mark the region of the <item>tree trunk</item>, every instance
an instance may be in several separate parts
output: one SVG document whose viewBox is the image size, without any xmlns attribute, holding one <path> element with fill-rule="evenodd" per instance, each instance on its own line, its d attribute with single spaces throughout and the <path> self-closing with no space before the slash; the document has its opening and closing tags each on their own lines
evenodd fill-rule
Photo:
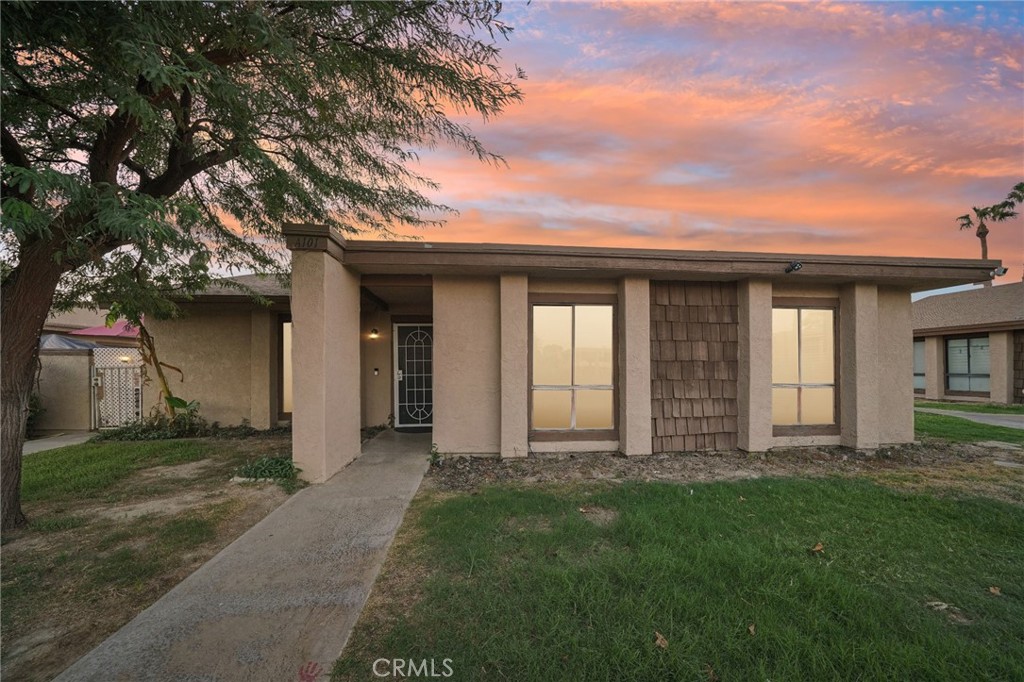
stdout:
<svg viewBox="0 0 1024 682">
<path fill-rule="evenodd" d="M 24 443 L 29 401 L 38 360 L 39 339 L 51 306 L 63 268 L 55 259 L 53 243 L 37 242 L 22 249 L 18 266 L 3 283 L 0 295 L 0 404 L 0 525 L 4 531 L 23 526 L 27 520 L 20 506 L 22 450 Z"/>
<path fill-rule="evenodd" d="M 983 222 L 978 225 L 977 234 L 981 244 L 981 256 L 982 260 L 988 260 L 987 235 L 989 231 Z M 988 287 L 992 286 L 992 281 L 990 279 L 983 282 L 983 286 Z"/>
</svg>

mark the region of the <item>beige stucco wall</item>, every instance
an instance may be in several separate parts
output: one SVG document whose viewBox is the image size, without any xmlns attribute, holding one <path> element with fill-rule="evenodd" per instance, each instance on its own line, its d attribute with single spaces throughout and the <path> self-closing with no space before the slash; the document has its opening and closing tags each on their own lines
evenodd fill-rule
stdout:
<svg viewBox="0 0 1024 682">
<path fill-rule="evenodd" d="M 147 320 L 147 328 L 153 337 L 160 360 L 182 370 L 183 376 L 165 367 L 165 373 L 173 393 L 183 399 L 199 401 L 201 414 L 205 419 L 227 425 L 236 425 L 252 419 L 253 369 L 253 322 L 251 308 L 239 305 L 194 304 L 183 307 L 183 316 L 172 320 Z M 150 380 L 143 389 L 143 414 L 147 414 L 160 405 L 160 389 L 154 369 L 146 367 Z"/>
<path fill-rule="evenodd" d="M 393 331 L 390 312 L 385 311 L 362 313 L 360 334 L 361 346 L 362 426 L 366 427 L 387 424 L 391 418 L 393 410 Z M 370 339 L 371 329 L 378 329 L 379 338 Z"/>
<path fill-rule="evenodd" d="M 434 362 L 434 415 L 433 438 L 442 453 L 463 454 L 493 454 L 501 452 L 501 384 L 500 295 L 498 278 L 452 277 L 435 277 L 433 283 Z"/>
<path fill-rule="evenodd" d="M 361 393 L 360 364 L 360 276 L 347 270 L 328 253 L 316 251 L 292 251 L 292 308 L 293 336 L 292 359 L 294 384 L 293 435 L 293 459 L 302 472 L 302 477 L 312 482 L 324 482 L 360 454 Z"/>
<path fill-rule="evenodd" d="M 524 275 L 502 275 L 500 279 L 500 337 L 501 359 L 501 435 L 500 452 L 502 457 L 524 457 L 530 449 L 529 439 L 528 386 L 529 371 L 527 350 L 529 346 L 528 327 L 529 306 L 528 301 L 528 278 Z"/>
<path fill-rule="evenodd" d="M 41 405 L 46 411 L 39 417 L 36 427 L 37 431 L 50 431 L 91 430 L 91 351 L 41 351 L 39 358 L 41 369 L 39 379 L 39 392 Z"/>
<path fill-rule="evenodd" d="M 878 406 L 878 435 L 880 443 L 900 443 L 914 441 L 913 416 L 913 337 L 910 292 L 902 289 L 880 288 L 878 292 L 878 368 L 880 384 Z"/>
<path fill-rule="evenodd" d="M 530 293 L 579 294 L 618 294 L 619 285 L 615 280 L 549 279 L 530 277 L 528 287 Z"/>
<path fill-rule="evenodd" d="M 619 403 L 618 426 L 621 452 L 628 456 L 648 455 L 652 453 L 651 388 L 650 283 L 648 279 L 637 277 L 624 277 L 618 285 L 619 321 L 618 329 Z"/>
</svg>

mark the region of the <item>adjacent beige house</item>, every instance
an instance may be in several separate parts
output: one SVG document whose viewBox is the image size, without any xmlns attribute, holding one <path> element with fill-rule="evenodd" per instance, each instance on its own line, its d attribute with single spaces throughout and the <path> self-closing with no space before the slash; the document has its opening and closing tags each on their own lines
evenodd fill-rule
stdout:
<svg viewBox="0 0 1024 682">
<path fill-rule="evenodd" d="M 669 451 L 732 449 L 763 451 L 777 446 L 840 445 L 864 449 L 913 440 L 911 292 L 985 280 L 997 261 L 852 257 L 450 243 L 353 241 L 320 226 L 288 225 L 284 231 L 293 254 L 290 292 L 270 280 L 248 279 L 264 287 L 272 307 L 258 307 L 231 290 L 215 289 L 185 305 L 185 319 L 148 324 L 166 361 L 185 371 L 176 393 L 201 402 L 204 416 L 229 424 L 246 420 L 259 428 L 291 419 L 295 460 L 311 481 L 323 481 L 360 454 L 360 427 L 391 422 L 397 429 L 428 430 L 442 453 L 518 457 L 537 452 L 616 451 L 632 456 Z"/>
<path fill-rule="evenodd" d="M 1024 282 L 927 297 L 913 303 L 914 353 L 914 387 L 916 395 L 929 399 L 944 399 L 1001 403 L 1024 403 Z"/>
</svg>

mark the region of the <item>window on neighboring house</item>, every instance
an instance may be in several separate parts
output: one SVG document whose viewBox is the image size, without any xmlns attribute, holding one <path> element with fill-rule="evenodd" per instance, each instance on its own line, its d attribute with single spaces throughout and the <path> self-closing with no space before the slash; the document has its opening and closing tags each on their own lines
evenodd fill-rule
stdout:
<svg viewBox="0 0 1024 682">
<path fill-rule="evenodd" d="M 923 393 L 926 387 L 925 370 L 925 340 L 915 340 L 913 343 L 913 388 L 915 392 Z"/>
<path fill-rule="evenodd" d="M 816 303 L 805 305 L 781 305 L 777 302 L 773 308 L 772 347 L 772 421 L 778 435 L 786 435 L 790 428 L 795 433 L 807 433 L 809 427 L 828 433 L 838 432 L 837 423 L 836 355 L 835 332 L 836 310 L 834 304 L 827 307 L 812 307 L 820 304 Z"/>
<path fill-rule="evenodd" d="M 990 388 L 989 339 L 987 335 L 978 337 L 946 339 L 946 390 L 951 393 L 972 393 L 989 394 Z"/>
<path fill-rule="evenodd" d="M 614 436 L 615 422 L 615 392 L 613 347 L 614 307 L 610 305 L 570 304 L 534 304 L 532 308 L 531 416 L 531 430 L 536 434 L 543 432 L 587 432 L 592 436 Z"/>
</svg>

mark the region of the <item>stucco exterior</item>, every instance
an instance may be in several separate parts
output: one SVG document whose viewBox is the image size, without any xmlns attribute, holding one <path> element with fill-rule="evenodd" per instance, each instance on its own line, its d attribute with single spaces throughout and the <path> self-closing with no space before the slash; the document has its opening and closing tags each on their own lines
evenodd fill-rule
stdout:
<svg viewBox="0 0 1024 682">
<path fill-rule="evenodd" d="M 248 422 L 270 425 L 269 404 L 265 413 L 254 414 L 252 401 L 254 385 L 260 386 L 267 381 L 259 357 L 261 350 L 257 348 L 255 363 L 253 346 L 254 324 L 252 307 L 228 304 L 195 304 L 186 306 L 181 317 L 170 320 L 148 320 L 146 326 L 154 339 L 160 362 L 181 369 L 181 374 L 170 368 L 164 370 L 171 389 L 178 398 L 199 401 L 202 415 L 209 421 L 232 425 Z M 160 387 L 153 369 L 147 368 L 149 379 L 143 390 L 143 414 L 161 407 Z M 266 336 L 272 332 L 267 321 Z"/>
<path fill-rule="evenodd" d="M 502 410 L 500 316 L 500 283 L 498 278 L 446 277 L 434 277 L 433 284 L 434 366 L 434 439 L 441 453 L 495 455 L 501 451 Z"/>
<path fill-rule="evenodd" d="M 35 429 L 40 432 L 87 430 L 92 429 L 91 400 L 91 350 L 48 351 L 42 350 L 39 357 L 40 366 L 39 389 L 40 403 L 45 412 L 39 416 Z"/>
</svg>

